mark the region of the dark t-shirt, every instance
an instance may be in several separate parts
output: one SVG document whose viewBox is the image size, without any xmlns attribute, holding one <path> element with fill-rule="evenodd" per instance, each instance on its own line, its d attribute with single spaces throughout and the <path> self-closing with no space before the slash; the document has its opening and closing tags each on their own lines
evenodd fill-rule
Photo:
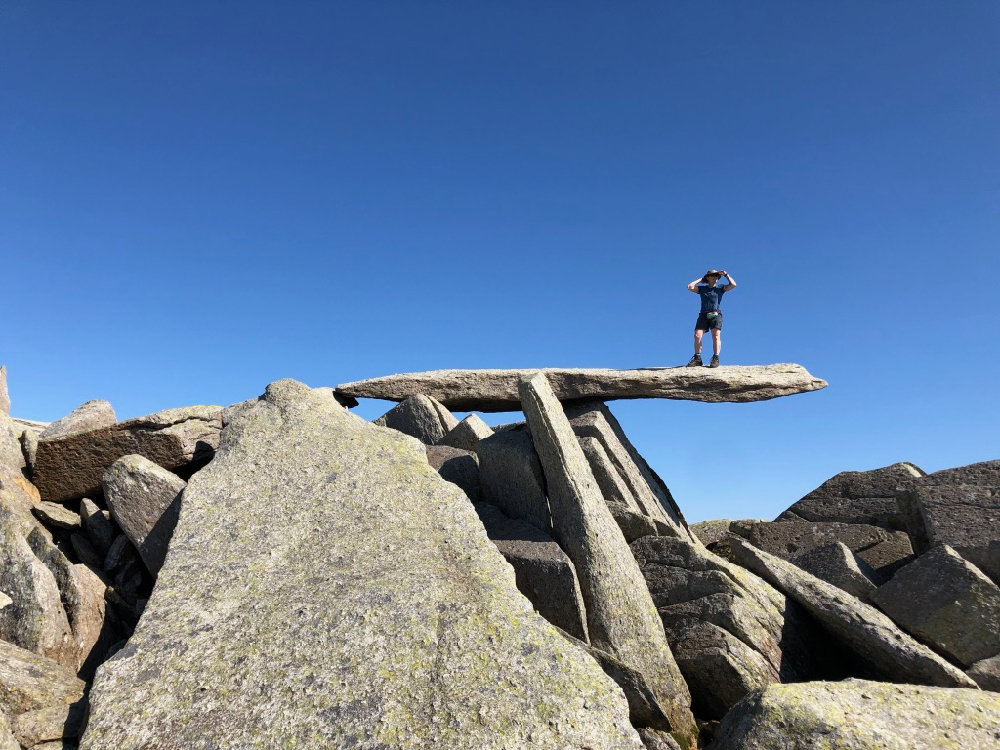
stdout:
<svg viewBox="0 0 1000 750">
<path fill-rule="evenodd" d="M 706 283 L 699 284 L 697 288 L 701 301 L 701 313 L 705 313 L 715 311 L 719 311 L 722 297 L 725 292 L 724 286 L 720 279 L 713 288 Z"/>
</svg>

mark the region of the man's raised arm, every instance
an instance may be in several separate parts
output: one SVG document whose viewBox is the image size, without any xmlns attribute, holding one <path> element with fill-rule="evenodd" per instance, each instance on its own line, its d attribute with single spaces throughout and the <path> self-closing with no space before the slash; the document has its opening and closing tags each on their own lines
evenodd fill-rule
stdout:
<svg viewBox="0 0 1000 750">
<path fill-rule="evenodd" d="M 727 277 L 728 284 L 722 289 L 728 292 L 736 287 L 737 285 L 734 279 L 725 271 L 720 271 L 721 275 Z"/>
<path fill-rule="evenodd" d="M 694 293 L 698 293 L 697 284 L 704 282 L 704 277 L 700 277 L 687 285 L 688 290 Z"/>
</svg>

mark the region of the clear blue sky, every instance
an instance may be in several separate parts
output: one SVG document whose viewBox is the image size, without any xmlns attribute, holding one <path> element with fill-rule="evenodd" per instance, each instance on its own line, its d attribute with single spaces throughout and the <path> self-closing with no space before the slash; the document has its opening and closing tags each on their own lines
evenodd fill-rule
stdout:
<svg viewBox="0 0 1000 750">
<path fill-rule="evenodd" d="M 684 286 L 710 266 L 730 270 L 740 286 L 726 298 L 723 364 L 797 362 L 831 383 L 825 391 L 746 406 L 644 400 L 611 405 L 633 440 L 673 490 L 688 519 L 772 517 L 833 474 L 909 460 L 928 471 L 1000 457 L 997 290 L 1000 202 L 1000 5 L 995 2 L 263 2 L 79 3 L 9 0 L 0 4 L 0 242 L 4 301 L 0 361 L 7 363 L 14 415 L 52 421 L 87 399 L 108 399 L 122 419 L 193 402 L 226 404 L 257 395 L 270 380 L 292 376 L 317 387 L 390 373 L 454 367 L 659 366 L 686 363 L 698 301 Z M 373 419 L 389 405 L 367 401 L 356 411 Z"/>
</svg>

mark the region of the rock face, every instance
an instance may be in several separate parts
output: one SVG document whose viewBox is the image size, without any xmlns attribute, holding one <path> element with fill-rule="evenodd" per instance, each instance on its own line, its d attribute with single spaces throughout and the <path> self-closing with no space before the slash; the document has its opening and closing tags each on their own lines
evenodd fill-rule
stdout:
<svg viewBox="0 0 1000 750">
<path fill-rule="evenodd" d="M 58 437 L 76 432 L 89 431 L 116 424 L 117 418 L 110 403 L 102 400 L 92 400 L 84 403 L 62 418 L 48 425 L 39 435 L 39 439 Z"/>
<path fill-rule="evenodd" d="M 802 498 L 777 517 L 777 521 L 796 520 L 870 525 L 892 530 L 906 531 L 905 522 L 896 504 L 896 489 L 926 475 L 922 470 L 910 463 L 900 462 L 887 467 L 869 471 L 848 471 L 839 473 Z"/>
<path fill-rule="evenodd" d="M 966 667 L 1000 653 L 1000 588 L 948 546 L 944 545 L 933 549 L 896 573 L 895 577 L 872 594 L 873 602 L 904 629 Z"/>
<path fill-rule="evenodd" d="M 222 410 L 213 406 L 196 406 L 169 410 L 96 429 L 39 440 L 33 480 L 45 500 L 59 502 L 99 494 L 101 490 L 101 477 L 110 465 L 125 455 L 138 454 L 167 469 L 173 470 L 211 458 L 218 444 Z"/>
<path fill-rule="evenodd" d="M 139 553 L 149 572 L 155 577 L 162 565 L 180 511 L 181 495 L 187 483 L 179 477 L 140 455 L 129 455 L 117 460 L 106 471 L 102 480 L 105 497 L 112 516 Z"/>
<path fill-rule="evenodd" d="M 819 644 L 805 642 L 811 634 L 802 623 L 804 616 L 794 603 L 755 575 L 706 551 L 704 547 L 683 540 L 663 537 L 646 537 L 630 545 L 664 624 L 672 650 L 692 693 L 696 714 L 703 718 L 719 719 L 734 705 L 754 689 L 779 681 L 797 681 L 816 677 L 817 668 L 810 654 L 810 646 L 821 648 Z"/>
<path fill-rule="evenodd" d="M 586 399 L 605 401 L 620 399 L 658 398 L 715 402 L 751 402 L 822 389 L 828 383 L 810 375 L 802 366 L 794 364 L 774 364 L 765 366 L 724 366 L 717 368 L 654 368 L 629 370 L 583 369 L 447 370 L 394 375 L 339 385 L 335 392 L 341 395 L 401 401 L 417 393 L 431 396 L 452 410 L 487 412 L 520 410 L 519 383 L 543 372 L 559 401 Z"/>
<path fill-rule="evenodd" d="M 482 500 L 498 507 L 506 515 L 511 518 L 523 519 L 545 533 L 551 533 L 552 525 L 546 491 L 545 479 L 539 459 L 526 425 L 522 425 L 496 433 L 480 441 L 478 448 L 481 494 Z"/>
<path fill-rule="evenodd" d="M 447 433 L 439 442 L 443 445 L 447 445 L 457 448 L 474 452 L 478 450 L 478 445 L 481 440 L 492 435 L 494 431 L 479 417 L 475 414 L 470 414 Z"/>
<path fill-rule="evenodd" d="M 672 656 L 662 626 L 639 567 L 605 503 L 577 439 L 544 374 L 538 374 L 521 384 L 520 392 L 524 411 L 545 475 L 553 524 L 553 536 L 574 563 L 587 609 L 588 629 L 592 646 L 608 653 L 644 676 L 669 722 L 671 731 L 681 744 L 693 747 L 697 735 L 690 709 L 690 693 Z"/>
<path fill-rule="evenodd" d="M 828 631 L 870 664 L 880 678 L 890 681 L 945 687 L 974 687 L 975 683 L 962 672 L 904 633 L 888 618 L 879 611 L 832 585 L 818 579 L 795 566 L 736 538 L 729 543 L 738 561 L 800 604 Z"/>
<path fill-rule="evenodd" d="M 154 593 L 128 645 L 100 669 L 91 694 L 91 716 L 80 750 L 213 747 L 298 747 L 640 748 L 642 743 L 628 724 L 625 698 L 592 660 L 577 654 L 516 590 L 513 572 L 487 538 L 467 497 L 433 472 L 416 440 L 371 425 L 345 411 L 329 394 L 290 380 L 271 384 L 263 398 L 232 415 L 215 460 L 189 481 L 180 519 Z"/>
<path fill-rule="evenodd" d="M 897 499 L 915 549 L 919 554 L 939 544 L 948 544 L 965 559 L 971 562 L 995 582 L 1000 584 L 1000 460 L 984 462 L 937 472 L 915 481 L 901 492 Z"/>
<path fill-rule="evenodd" d="M 434 399 L 421 394 L 408 397 L 395 407 L 374 422 L 377 425 L 391 428 L 416 438 L 426 444 L 432 445 L 437 443 L 458 425 L 458 421 L 447 409 Z"/>
<path fill-rule="evenodd" d="M 436 470 L 442 478 L 458 486 L 464 491 L 471 501 L 475 503 L 480 501 L 480 494 L 479 462 L 476 454 L 468 451 L 441 445 L 431 446 L 427 445 L 425 449 L 429 464 Z"/>
<path fill-rule="evenodd" d="M 832 584 L 863 601 L 868 601 L 869 596 L 884 579 L 869 565 L 855 554 L 843 542 L 836 542 L 812 550 L 796 557 L 791 560 L 795 565 L 820 579 Z"/>
<path fill-rule="evenodd" d="M 1000 742 L 1000 696 L 984 692 L 850 680 L 838 683 L 811 683 L 770 686 L 744 699 L 721 723 L 708 750 L 807 750 L 823 748 L 850 750 L 936 750 L 944 748 L 967 750 L 993 750 Z"/>
<path fill-rule="evenodd" d="M 589 644 L 585 608 L 576 573 L 571 561 L 551 537 L 524 521 L 506 518 L 497 508 L 486 503 L 479 503 L 475 507 L 490 539 L 514 569 L 518 590 L 530 600 L 537 611 L 548 621 L 581 641 Z"/>
</svg>

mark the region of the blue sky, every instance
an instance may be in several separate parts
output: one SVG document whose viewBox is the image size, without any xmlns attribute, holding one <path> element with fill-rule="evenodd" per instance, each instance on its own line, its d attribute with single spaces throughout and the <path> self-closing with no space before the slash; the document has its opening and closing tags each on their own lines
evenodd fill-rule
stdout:
<svg viewBox="0 0 1000 750">
<path fill-rule="evenodd" d="M 618 402 L 612 406 L 629 435 L 672 489 L 688 519 L 772 517 L 833 474 L 909 460 L 929 471 L 1000 457 L 996 278 L 1000 269 L 1000 6 L 993 2 L 632 2 L 288 2 L 63 3 L 28 0 L 0 4 L 0 248 L 5 280 L 0 360 L 7 365 L 14 415 L 52 421 L 89 398 L 108 399 L 122 419 L 193 402 L 225 404 L 258 395 L 271 380 L 291 376 L 317 386 L 400 372 L 456 367 L 592 366 L 625 368 L 685 363 L 698 302 L 684 286 L 710 266 L 730 270 L 740 286 L 724 300 L 723 364 L 799 363 L 831 383 L 825 391 L 746 406 L 662 401 Z M 367 401 L 356 411 L 373 419 L 389 405 Z"/>
</svg>

